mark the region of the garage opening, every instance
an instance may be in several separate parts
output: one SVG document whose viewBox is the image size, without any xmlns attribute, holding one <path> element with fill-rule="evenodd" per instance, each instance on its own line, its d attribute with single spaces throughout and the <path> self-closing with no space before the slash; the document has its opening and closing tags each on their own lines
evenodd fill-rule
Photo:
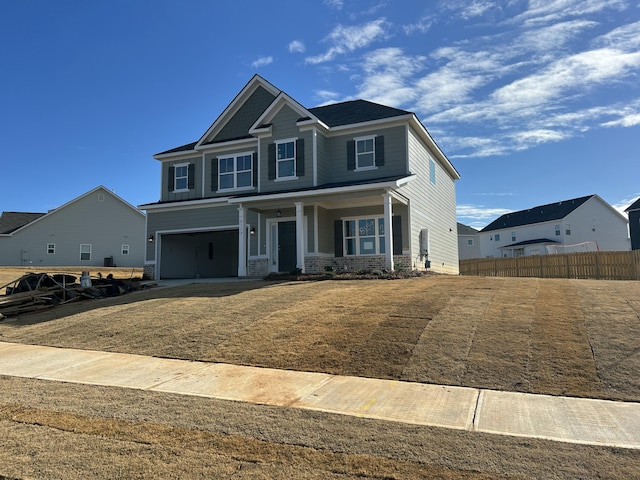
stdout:
<svg viewBox="0 0 640 480">
<path fill-rule="evenodd" d="M 165 279 L 190 278 L 213 278 L 236 277 L 238 273 L 238 248 L 239 236 L 237 230 L 224 230 L 223 231 L 195 232 L 172 234 L 163 234 L 161 238 L 161 255 L 160 278 Z"/>
</svg>

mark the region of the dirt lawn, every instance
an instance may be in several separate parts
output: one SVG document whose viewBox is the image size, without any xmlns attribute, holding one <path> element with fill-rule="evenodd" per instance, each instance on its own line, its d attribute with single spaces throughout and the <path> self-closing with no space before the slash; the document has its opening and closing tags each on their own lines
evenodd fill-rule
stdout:
<svg viewBox="0 0 640 480">
<path fill-rule="evenodd" d="M 433 276 L 395 281 L 251 282 L 201 284 L 136 292 L 119 297 L 74 303 L 0 323 L 0 341 L 123 352 L 165 357 L 557 395 L 640 401 L 640 282 L 628 282 Z M 94 476 L 101 478 L 198 478 L 205 475 L 222 478 L 630 478 L 640 472 L 640 451 L 575 445 L 464 432 L 246 404 L 119 389 L 0 377 L 0 478 Z"/>
</svg>

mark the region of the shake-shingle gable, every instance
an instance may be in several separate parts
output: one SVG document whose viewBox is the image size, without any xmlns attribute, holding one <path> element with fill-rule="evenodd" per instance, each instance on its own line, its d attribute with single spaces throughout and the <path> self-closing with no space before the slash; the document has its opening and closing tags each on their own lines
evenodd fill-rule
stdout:
<svg viewBox="0 0 640 480">
<path fill-rule="evenodd" d="M 480 231 L 484 232 L 546 222 L 564 218 L 595 195 L 587 196 L 553 203 L 534 207 L 533 208 L 510 213 L 503 215 L 485 227 Z"/>
</svg>

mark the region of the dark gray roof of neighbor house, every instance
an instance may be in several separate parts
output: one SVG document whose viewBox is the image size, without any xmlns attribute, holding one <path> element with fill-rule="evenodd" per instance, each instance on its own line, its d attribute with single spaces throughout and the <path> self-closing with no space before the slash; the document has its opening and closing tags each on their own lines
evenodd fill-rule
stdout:
<svg viewBox="0 0 640 480">
<path fill-rule="evenodd" d="M 457 231 L 458 235 L 476 235 L 480 232 L 479 231 L 471 227 L 458 222 L 457 223 Z"/>
<path fill-rule="evenodd" d="M 559 243 L 557 241 L 545 238 L 540 238 L 538 239 L 527 240 L 500 247 L 501 248 L 509 248 L 522 246 L 529 245 L 538 244 Z"/>
<path fill-rule="evenodd" d="M 595 195 L 587 196 L 553 203 L 534 207 L 529 209 L 505 214 L 500 217 L 482 229 L 481 232 L 486 232 L 501 229 L 505 229 L 519 226 L 528 225 L 557 220 L 564 218 Z"/>
<path fill-rule="evenodd" d="M 45 213 L 15 212 L 3 212 L 0 216 L 0 234 L 8 234 L 24 226 L 45 215 Z"/>
<path fill-rule="evenodd" d="M 379 104 L 364 100 L 355 100 L 318 107 L 310 108 L 309 111 L 324 123 L 330 127 L 354 124 L 412 114 L 411 112 Z"/>
<path fill-rule="evenodd" d="M 173 148 L 174 149 L 167 150 L 156 154 L 156 155 L 160 155 L 172 153 L 176 153 L 185 151 L 189 151 L 194 150 L 194 148 L 197 143 L 198 142 L 193 142 L 188 144 Z"/>
<path fill-rule="evenodd" d="M 630 205 L 625 211 L 625 212 L 629 212 L 633 210 L 640 210 L 640 198 L 638 198 L 635 202 Z"/>
</svg>

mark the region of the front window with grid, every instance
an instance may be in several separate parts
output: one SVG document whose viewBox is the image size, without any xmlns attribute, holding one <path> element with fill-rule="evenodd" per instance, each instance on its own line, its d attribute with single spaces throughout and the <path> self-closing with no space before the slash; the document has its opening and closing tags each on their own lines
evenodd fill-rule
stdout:
<svg viewBox="0 0 640 480">
<path fill-rule="evenodd" d="M 384 217 L 369 217 L 371 218 L 354 219 L 344 220 L 344 250 L 346 255 L 364 255 L 385 254 L 385 240 Z"/>
<path fill-rule="evenodd" d="M 356 154 L 356 169 L 375 168 L 375 137 L 355 138 Z"/>
<path fill-rule="evenodd" d="M 122 244 L 121 249 L 122 256 L 123 255 L 128 255 L 129 253 L 129 245 L 125 244 Z"/>
<path fill-rule="evenodd" d="M 278 179 L 282 178 L 295 177 L 295 159 L 296 155 L 295 146 L 295 140 L 288 140 L 286 141 L 276 143 L 277 177 Z"/>
<path fill-rule="evenodd" d="M 47 246 L 47 254 L 55 254 L 55 244 L 53 243 L 48 243 Z"/>
<path fill-rule="evenodd" d="M 253 176 L 252 169 L 252 153 L 244 153 L 236 156 L 219 158 L 219 190 L 246 188 L 252 187 L 252 180 Z"/>
<path fill-rule="evenodd" d="M 189 164 L 181 164 L 175 166 L 174 191 L 187 190 L 188 188 L 188 170 Z"/>
</svg>

